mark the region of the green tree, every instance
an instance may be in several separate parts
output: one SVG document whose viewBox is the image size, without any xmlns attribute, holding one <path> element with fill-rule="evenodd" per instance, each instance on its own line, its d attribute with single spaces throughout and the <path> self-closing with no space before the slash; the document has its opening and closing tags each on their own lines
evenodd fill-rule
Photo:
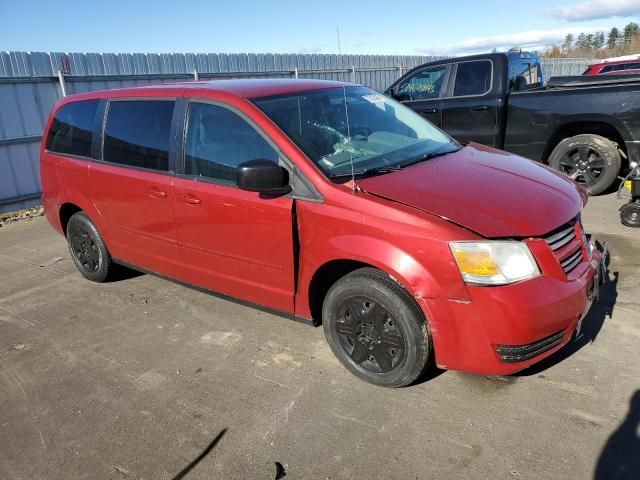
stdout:
<svg viewBox="0 0 640 480">
<path fill-rule="evenodd" d="M 603 48 L 605 44 L 605 36 L 604 32 L 601 31 L 596 34 L 594 47 L 599 50 Z"/>
<path fill-rule="evenodd" d="M 613 27 L 610 31 L 607 38 L 607 47 L 610 49 L 614 49 L 618 43 L 620 39 L 620 35 L 619 30 L 615 27 Z"/>
<path fill-rule="evenodd" d="M 571 34 L 567 34 L 565 37 L 564 41 L 561 48 L 564 53 L 566 53 L 573 48 L 574 36 Z"/>
<path fill-rule="evenodd" d="M 576 48 L 585 48 L 587 47 L 586 42 L 586 36 L 584 33 L 580 33 L 577 38 L 575 45 Z"/>
<path fill-rule="evenodd" d="M 623 32 L 622 36 L 624 43 L 628 43 L 632 41 L 640 32 L 640 25 L 634 22 L 631 22 L 625 26 Z"/>
<path fill-rule="evenodd" d="M 592 34 L 587 34 L 585 38 L 585 47 L 590 48 L 595 48 L 594 43 L 594 35 Z"/>
</svg>

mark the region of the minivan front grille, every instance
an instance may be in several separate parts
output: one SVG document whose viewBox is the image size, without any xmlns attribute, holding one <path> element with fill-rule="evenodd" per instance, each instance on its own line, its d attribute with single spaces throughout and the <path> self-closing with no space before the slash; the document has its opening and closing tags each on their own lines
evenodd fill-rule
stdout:
<svg viewBox="0 0 640 480">
<path fill-rule="evenodd" d="M 568 274 L 578 266 L 583 258 L 583 248 L 585 247 L 583 230 L 579 218 L 577 217 L 572 220 L 542 237 L 547 243 L 556 256 L 565 273 Z"/>
</svg>

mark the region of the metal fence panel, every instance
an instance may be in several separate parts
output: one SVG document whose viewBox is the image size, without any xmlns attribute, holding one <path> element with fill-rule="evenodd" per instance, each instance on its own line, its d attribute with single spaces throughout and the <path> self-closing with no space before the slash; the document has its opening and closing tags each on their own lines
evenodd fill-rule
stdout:
<svg viewBox="0 0 640 480">
<path fill-rule="evenodd" d="M 104 89 L 118 88 L 191 79 L 195 69 L 201 80 L 220 77 L 265 78 L 293 78 L 297 69 L 299 78 L 312 78 L 350 82 L 354 81 L 382 92 L 401 75 L 413 67 L 442 57 L 424 56 L 374 55 L 296 54 L 197 54 L 193 53 L 175 54 L 27 52 L 4 52 L 0 53 L 0 212 L 32 205 L 39 201 L 40 185 L 38 154 L 40 137 L 48 114 L 62 93 L 57 76 L 59 70 L 65 71 L 65 82 L 67 94 Z M 576 75 L 582 73 L 589 63 L 589 59 L 542 59 L 546 78 L 558 75 Z"/>
</svg>

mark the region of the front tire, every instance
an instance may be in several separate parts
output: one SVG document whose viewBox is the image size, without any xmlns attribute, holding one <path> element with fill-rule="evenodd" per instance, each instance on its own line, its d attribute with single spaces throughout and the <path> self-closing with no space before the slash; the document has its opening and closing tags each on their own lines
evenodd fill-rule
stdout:
<svg viewBox="0 0 640 480">
<path fill-rule="evenodd" d="M 402 387 L 413 383 L 425 369 L 432 357 L 431 341 L 425 320 L 418 306 L 402 287 L 381 271 L 371 268 L 361 268 L 343 277 L 332 286 L 326 296 L 323 305 L 323 329 L 330 347 L 340 362 L 356 376 L 372 384 L 388 387 Z"/>
<path fill-rule="evenodd" d="M 71 257 L 81 274 L 86 278 L 92 281 L 100 283 L 107 281 L 113 269 L 114 265 L 109 252 L 104 242 L 95 226 L 84 212 L 78 212 L 71 216 L 67 224 L 66 232 L 68 245 Z"/>
<path fill-rule="evenodd" d="M 620 152 L 617 145 L 609 139 L 598 135 L 588 134 L 581 134 L 562 140 L 555 148 L 549 157 L 549 166 L 566 174 L 580 185 L 584 187 L 589 195 L 598 195 L 609 189 L 616 179 L 620 171 L 622 162 Z"/>
</svg>

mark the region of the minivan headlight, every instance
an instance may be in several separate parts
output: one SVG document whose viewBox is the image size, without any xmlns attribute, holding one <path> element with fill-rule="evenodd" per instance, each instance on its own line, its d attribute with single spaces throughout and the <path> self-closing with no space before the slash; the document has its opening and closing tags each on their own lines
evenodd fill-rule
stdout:
<svg viewBox="0 0 640 480">
<path fill-rule="evenodd" d="M 504 285 L 536 277 L 540 274 L 539 268 L 528 247 L 524 242 L 516 241 L 495 241 L 473 242 L 462 241 L 464 242 L 450 242 L 450 248 L 465 282 L 470 284 L 491 285 Z"/>
</svg>

